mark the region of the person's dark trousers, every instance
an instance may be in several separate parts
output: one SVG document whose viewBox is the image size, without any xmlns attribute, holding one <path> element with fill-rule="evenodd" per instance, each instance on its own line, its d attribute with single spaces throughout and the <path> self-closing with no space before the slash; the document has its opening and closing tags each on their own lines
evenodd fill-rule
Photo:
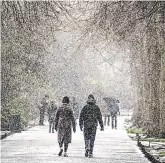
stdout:
<svg viewBox="0 0 165 163">
<path fill-rule="evenodd" d="M 107 123 L 109 127 L 110 124 L 110 115 L 108 115 L 107 118 L 108 118 L 108 122 Z"/>
<path fill-rule="evenodd" d="M 104 120 L 104 125 L 106 125 L 106 123 L 109 127 L 110 123 L 110 115 L 105 115 Z M 108 120 L 107 121 L 107 119 L 108 119 Z"/>
<path fill-rule="evenodd" d="M 52 133 L 54 133 L 55 129 L 55 122 L 53 122 L 52 125 Z"/>
<path fill-rule="evenodd" d="M 59 147 L 62 148 L 63 147 L 63 143 L 64 145 L 64 152 L 67 152 L 68 147 L 68 143 L 64 143 L 63 141 L 60 143 L 59 142 Z"/>
<path fill-rule="evenodd" d="M 54 123 L 53 122 L 49 122 L 49 133 L 52 133 L 50 132 L 54 133 Z"/>
<path fill-rule="evenodd" d="M 115 115 L 112 115 L 112 130 L 115 126 L 115 130 L 117 127 L 117 114 L 113 114 Z"/>
<path fill-rule="evenodd" d="M 104 118 L 104 125 L 106 125 L 107 115 L 105 115 Z"/>
<path fill-rule="evenodd" d="M 62 150 L 63 144 L 64 144 L 64 152 L 66 153 L 68 149 L 69 144 L 68 143 L 64 143 L 64 139 L 64 137 L 61 143 L 59 143 L 60 151 L 58 155 L 61 156 L 63 152 L 63 148 Z M 67 156 L 67 154 L 64 155 Z"/>
<path fill-rule="evenodd" d="M 85 150 L 89 150 L 89 153 L 92 154 L 93 152 L 94 144 L 96 133 L 97 127 L 93 127 L 89 128 L 84 128 L 84 134 L 85 146 Z"/>
<path fill-rule="evenodd" d="M 42 112 L 40 112 L 40 117 L 39 124 L 42 125 L 44 124 L 44 113 Z"/>
</svg>

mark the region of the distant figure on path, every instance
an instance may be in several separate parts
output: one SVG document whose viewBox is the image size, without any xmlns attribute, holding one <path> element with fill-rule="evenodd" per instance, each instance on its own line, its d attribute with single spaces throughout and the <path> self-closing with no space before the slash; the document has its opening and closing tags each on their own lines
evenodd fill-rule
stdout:
<svg viewBox="0 0 165 163">
<path fill-rule="evenodd" d="M 48 113 L 47 111 L 48 115 L 49 129 L 49 133 L 52 133 L 50 132 L 54 133 L 54 127 L 55 115 L 57 110 L 57 106 L 56 106 L 54 101 L 52 101 L 51 100 L 50 105 L 48 109 Z"/>
<path fill-rule="evenodd" d="M 44 121 L 45 113 L 46 109 L 48 109 L 48 101 L 49 97 L 50 96 L 46 95 L 45 96 L 41 101 L 41 103 L 39 107 L 40 112 L 40 116 L 39 125 L 44 125 Z"/>
<path fill-rule="evenodd" d="M 98 122 L 99 122 L 101 129 L 102 132 L 104 129 L 103 123 L 102 116 L 100 109 L 95 103 L 96 103 L 96 100 L 95 100 L 93 95 L 90 95 L 88 96 L 87 105 L 85 105 L 81 111 L 80 116 L 79 123 L 81 131 L 83 130 L 84 131 L 85 149 L 85 157 L 93 158 L 93 152 L 94 144 L 96 133 Z"/>
<path fill-rule="evenodd" d="M 75 120 L 77 120 L 79 115 L 79 109 L 78 104 L 75 99 L 76 98 L 73 98 L 72 105 L 73 112 L 74 114 Z"/>
<path fill-rule="evenodd" d="M 76 126 L 74 117 L 72 108 L 70 107 L 69 102 L 70 102 L 68 97 L 66 96 L 65 96 L 62 101 L 63 104 L 62 105 L 57 111 L 55 119 L 55 129 L 58 133 L 58 141 L 60 149 L 60 151 L 58 155 L 61 156 L 63 152 L 63 143 L 64 145 L 64 157 L 68 157 L 67 153 L 68 145 L 70 142 L 71 144 L 72 132 L 72 128 L 73 126 L 73 131 L 75 134 L 76 130 Z"/>
<path fill-rule="evenodd" d="M 102 111 L 102 112 L 104 119 L 104 126 L 108 125 L 109 127 L 110 123 L 110 117 L 111 115 L 109 110 L 107 106 L 104 106 L 101 111 Z"/>
<path fill-rule="evenodd" d="M 116 100 L 118 101 L 114 103 L 110 106 L 111 120 L 112 129 L 115 129 L 113 128 L 117 129 L 117 114 L 118 112 L 120 116 L 119 105 L 118 107 L 119 100 Z"/>
</svg>

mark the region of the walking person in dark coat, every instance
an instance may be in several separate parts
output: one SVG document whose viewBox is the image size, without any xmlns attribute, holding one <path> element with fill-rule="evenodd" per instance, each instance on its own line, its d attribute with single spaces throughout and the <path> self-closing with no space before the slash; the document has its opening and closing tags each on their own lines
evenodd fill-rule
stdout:
<svg viewBox="0 0 165 163">
<path fill-rule="evenodd" d="M 79 123 L 81 131 L 83 130 L 84 131 L 85 149 L 85 157 L 88 157 L 89 155 L 89 158 L 93 157 L 93 152 L 94 144 L 98 122 L 99 122 L 101 129 L 102 132 L 104 129 L 103 123 L 102 116 L 100 109 L 95 103 L 96 103 L 96 100 L 95 100 L 93 95 L 90 95 L 88 96 L 87 105 L 85 105 L 81 111 L 80 116 Z"/>
<path fill-rule="evenodd" d="M 119 103 L 118 99 L 116 102 L 115 102 L 111 105 L 110 106 L 111 120 L 112 129 L 115 129 L 113 128 L 117 129 L 117 114 L 118 112 L 120 116 L 120 114 L 119 107 L 117 103 Z"/>
<path fill-rule="evenodd" d="M 64 157 L 68 157 L 67 153 L 68 145 L 70 142 L 71 144 L 72 132 L 72 128 L 73 126 L 73 131 L 75 134 L 76 130 L 76 126 L 74 117 L 73 112 L 69 104 L 69 99 L 66 95 L 66 97 L 64 97 L 62 101 L 63 105 L 57 110 L 55 120 L 55 129 L 58 133 L 58 141 L 60 149 L 60 151 L 58 155 L 61 156 L 63 152 L 63 143 L 64 145 Z"/>
<path fill-rule="evenodd" d="M 45 113 L 45 112 L 48 108 L 48 102 L 49 96 L 47 95 L 46 94 L 44 98 L 42 98 L 42 99 L 39 106 L 40 116 L 39 125 L 44 125 Z"/>
<path fill-rule="evenodd" d="M 109 127 L 110 123 L 110 111 L 109 111 L 107 106 L 103 106 L 101 109 L 102 114 L 104 118 L 104 126 L 108 125 Z"/>
<path fill-rule="evenodd" d="M 53 100 L 52 102 L 51 100 L 50 105 L 48 108 L 48 115 L 49 129 L 49 133 L 51 133 L 51 130 L 53 134 L 54 132 L 54 127 L 55 115 L 57 110 L 57 106 L 55 104 Z"/>
</svg>

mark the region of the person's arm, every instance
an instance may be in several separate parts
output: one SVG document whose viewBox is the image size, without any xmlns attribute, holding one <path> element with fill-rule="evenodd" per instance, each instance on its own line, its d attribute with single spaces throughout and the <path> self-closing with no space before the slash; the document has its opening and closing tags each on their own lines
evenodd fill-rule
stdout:
<svg viewBox="0 0 165 163">
<path fill-rule="evenodd" d="M 73 110 L 71 110 L 71 118 L 73 129 L 74 132 L 76 132 L 76 124 L 73 112 Z"/>
<path fill-rule="evenodd" d="M 120 110 L 118 104 L 117 106 L 117 111 L 120 117 Z"/>
<path fill-rule="evenodd" d="M 57 129 L 59 117 L 59 112 L 60 114 L 59 110 L 60 109 L 58 109 L 55 116 L 54 127 L 57 132 Z"/>
<path fill-rule="evenodd" d="M 81 132 L 83 128 L 83 123 L 84 119 L 83 121 L 84 109 L 85 108 L 84 106 L 80 113 L 79 124 Z"/>
<path fill-rule="evenodd" d="M 104 130 L 103 120 L 102 119 L 102 115 L 99 107 L 97 105 L 97 119 L 99 122 L 101 129 L 102 130 Z"/>
</svg>

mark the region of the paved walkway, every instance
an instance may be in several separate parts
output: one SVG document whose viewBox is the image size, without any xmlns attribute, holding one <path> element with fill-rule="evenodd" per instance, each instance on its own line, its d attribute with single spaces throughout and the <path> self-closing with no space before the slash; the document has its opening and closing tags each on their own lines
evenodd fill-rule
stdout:
<svg viewBox="0 0 165 163">
<path fill-rule="evenodd" d="M 70 144 L 68 152 L 69 158 L 63 157 L 58 157 L 59 148 L 57 142 L 57 133 L 48 133 L 48 123 L 44 126 L 37 126 L 32 128 L 27 131 L 23 131 L 22 133 L 17 133 L 8 137 L 1 141 L 2 148 L 1 151 L 1 162 L 4 163 L 64 163 L 149 163 L 149 161 L 145 158 L 136 145 L 136 142 L 131 141 L 128 137 L 126 133 L 123 129 L 123 117 L 120 117 L 118 130 L 112 130 L 110 127 L 106 126 L 104 131 L 100 131 L 98 126 L 98 130 L 95 143 L 94 154 L 94 158 L 84 158 L 84 149 L 83 134 L 77 126 L 77 132 L 73 136 L 73 140 L 72 144 Z"/>
</svg>

